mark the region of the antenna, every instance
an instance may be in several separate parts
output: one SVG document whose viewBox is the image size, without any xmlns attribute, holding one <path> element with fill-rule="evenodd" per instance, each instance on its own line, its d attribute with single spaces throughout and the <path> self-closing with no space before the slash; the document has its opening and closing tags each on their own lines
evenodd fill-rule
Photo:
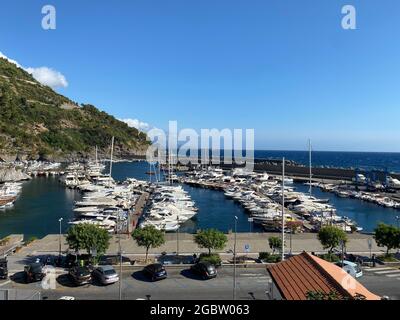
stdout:
<svg viewBox="0 0 400 320">
<path fill-rule="evenodd" d="M 309 139 L 309 193 L 311 199 L 312 193 L 312 152 L 311 139 Z"/>
</svg>

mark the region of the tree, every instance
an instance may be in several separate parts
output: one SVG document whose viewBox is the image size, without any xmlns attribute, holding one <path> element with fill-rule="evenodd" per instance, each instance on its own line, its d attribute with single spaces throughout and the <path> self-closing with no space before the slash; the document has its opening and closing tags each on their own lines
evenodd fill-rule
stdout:
<svg viewBox="0 0 400 320">
<path fill-rule="evenodd" d="M 274 255 L 276 250 L 281 250 L 282 246 L 282 239 L 279 237 L 273 236 L 268 239 L 269 246 L 272 250 Z"/>
<path fill-rule="evenodd" d="M 329 291 L 331 292 L 327 293 L 320 291 L 307 291 L 306 296 L 307 300 L 341 300 L 341 299 L 338 293 L 334 291 Z"/>
<path fill-rule="evenodd" d="M 296 232 L 301 231 L 301 230 L 303 226 L 303 222 L 299 220 L 293 220 L 291 221 L 287 221 L 286 223 L 286 227 L 290 230 L 291 234 L 295 234 Z"/>
<path fill-rule="evenodd" d="M 88 254 L 91 254 L 94 248 L 97 252 L 97 256 L 103 255 L 109 247 L 110 236 L 108 232 L 104 229 L 96 225 L 91 224 L 87 223 L 82 223 L 72 226 L 68 231 L 67 237 L 66 239 L 70 248 L 78 251 L 82 249 L 86 250 Z"/>
<path fill-rule="evenodd" d="M 155 248 L 159 247 L 165 243 L 165 241 L 164 232 L 155 228 L 154 226 L 147 226 L 143 227 L 145 228 L 136 229 L 132 234 L 133 239 L 136 241 L 138 246 L 145 247 L 146 249 L 146 256 L 145 260 L 147 264 L 148 255 L 148 252 L 150 248 Z"/>
<path fill-rule="evenodd" d="M 393 226 L 382 223 L 379 223 L 377 227 L 375 228 L 374 233 L 374 238 L 376 242 L 379 247 L 386 247 L 387 249 L 386 254 L 388 257 L 390 249 L 395 249 L 400 247 L 400 229 Z"/>
<path fill-rule="evenodd" d="M 201 248 L 207 248 L 209 252 L 209 255 L 211 255 L 211 249 L 218 250 L 222 250 L 225 246 L 227 242 L 227 237 L 224 233 L 219 231 L 215 229 L 209 229 L 205 230 L 201 230 L 195 235 L 194 236 L 194 240 L 197 245 Z"/>
<path fill-rule="evenodd" d="M 318 233 L 318 238 L 322 245 L 324 249 L 329 249 L 329 255 L 332 253 L 333 249 L 341 244 L 341 242 L 346 243 L 347 241 L 347 234 L 343 230 L 338 228 L 334 226 L 324 226 L 326 227 L 322 227 Z"/>
</svg>

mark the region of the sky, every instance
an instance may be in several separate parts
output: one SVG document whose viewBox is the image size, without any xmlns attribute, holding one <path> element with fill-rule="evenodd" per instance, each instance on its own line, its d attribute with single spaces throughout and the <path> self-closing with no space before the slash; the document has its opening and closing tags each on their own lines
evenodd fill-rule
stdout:
<svg viewBox="0 0 400 320">
<path fill-rule="evenodd" d="M 309 137 L 315 150 L 372 151 L 400 152 L 400 132 L 398 123 L 400 118 L 400 43 L 398 39 L 400 28 L 400 2 L 396 0 L 233 0 L 131 0 L 40 1 L 34 0 L 3 0 L 0 13 L 0 52 L 31 72 L 36 77 L 55 87 L 57 91 L 80 103 L 90 103 L 120 119 L 130 119 L 130 124 L 145 129 L 153 127 L 167 129 L 169 120 L 177 120 L 179 128 L 254 129 L 256 149 L 291 150 L 307 150 Z M 343 17 L 342 6 L 350 4 L 356 8 L 357 30 L 343 30 L 341 23 Z M 52 4 L 56 9 L 56 30 L 42 29 L 42 6 Z"/>
</svg>

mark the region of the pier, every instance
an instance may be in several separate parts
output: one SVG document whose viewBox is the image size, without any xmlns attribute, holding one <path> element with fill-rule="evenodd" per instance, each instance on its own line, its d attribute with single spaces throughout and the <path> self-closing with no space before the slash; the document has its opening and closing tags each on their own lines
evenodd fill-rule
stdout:
<svg viewBox="0 0 400 320">
<path fill-rule="evenodd" d="M 138 224 L 138 223 L 144 212 L 147 203 L 150 196 L 150 192 L 143 192 L 140 196 L 135 205 L 133 213 L 130 214 L 130 221 L 128 231 L 129 235 L 130 234 L 137 228 Z"/>
</svg>

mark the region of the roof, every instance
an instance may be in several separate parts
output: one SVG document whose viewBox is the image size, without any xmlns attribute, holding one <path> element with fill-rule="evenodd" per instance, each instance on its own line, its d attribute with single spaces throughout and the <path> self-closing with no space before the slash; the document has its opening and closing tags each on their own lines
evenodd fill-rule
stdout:
<svg viewBox="0 0 400 320">
<path fill-rule="evenodd" d="M 331 263 L 310 254 L 303 252 L 302 254 L 294 256 L 284 261 L 271 266 L 267 267 L 268 271 L 281 294 L 282 298 L 288 300 L 307 300 L 307 293 L 311 291 L 314 292 L 322 292 L 327 294 L 333 292 L 341 299 L 352 299 L 358 294 L 363 295 L 368 300 L 380 300 L 380 297 L 370 292 L 360 283 L 341 268 Z"/>
</svg>

